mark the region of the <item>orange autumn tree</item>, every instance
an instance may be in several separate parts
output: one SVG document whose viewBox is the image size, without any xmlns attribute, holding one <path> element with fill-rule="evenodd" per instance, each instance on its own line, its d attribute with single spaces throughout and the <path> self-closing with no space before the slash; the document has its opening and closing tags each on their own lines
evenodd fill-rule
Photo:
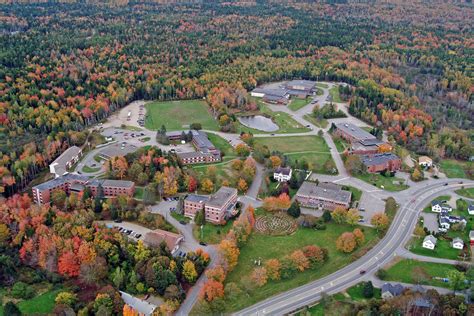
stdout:
<svg viewBox="0 0 474 316">
<path fill-rule="evenodd" d="M 336 248 L 341 251 L 347 253 L 349 253 L 353 251 L 357 245 L 356 239 L 353 233 L 349 232 L 344 232 L 346 233 L 341 234 L 337 240 L 336 241 Z"/>
<path fill-rule="evenodd" d="M 207 301 L 211 303 L 214 299 L 223 297 L 224 295 L 224 287 L 222 283 L 214 280 L 208 280 L 203 286 L 201 293 L 201 297 Z"/>
<path fill-rule="evenodd" d="M 123 307 L 123 316 L 137 316 L 139 315 L 137 311 L 136 311 L 131 307 L 129 305 L 125 304 Z"/>
<path fill-rule="evenodd" d="M 308 268 L 309 268 L 310 264 L 309 260 L 308 259 L 301 250 L 296 250 L 289 257 L 295 269 L 300 270 L 298 271 L 303 271 Z"/>
<path fill-rule="evenodd" d="M 225 239 L 224 238 L 219 245 L 218 249 L 223 258 L 225 262 L 225 266 L 226 270 L 230 272 L 234 269 L 238 262 L 238 258 L 240 253 L 240 251 L 237 246 L 235 240 Z"/>
<path fill-rule="evenodd" d="M 259 287 L 260 287 L 266 284 L 268 279 L 267 272 L 265 267 L 256 267 L 253 271 L 251 277 L 252 281 Z"/>
<path fill-rule="evenodd" d="M 291 204 L 291 200 L 289 196 L 285 193 L 283 193 L 277 197 L 268 197 L 264 199 L 262 207 L 267 211 L 268 211 L 272 212 L 285 210 L 289 208 Z"/>
<path fill-rule="evenodd" d="M 279 280 L 280 278 L 281 263 L 280 262 L 278 259 L 269 259 L 269 260 L 265 262 L 265 266 L 268 278 L 272 280 Z"/>
<path fill-rule="evenodd" d="M 208 269 L 205 273 L 205 274 L 208 279 L 215 280 L 215 281 L 223 283 L 224 279 L 225 281 L 226 274 L 224 268 L 220 265 L 218 265 L 213 268 Z"/>
<path fill-rule="evenodd" d="M 80 269 L 80 264 L 77 257 L 73 252 L 69 251 L 67 251 L 60 256 L 58 262 L 58 271 L 61 275 L 71 277 L 76 277 L 79 275 Z"/>
</svg>

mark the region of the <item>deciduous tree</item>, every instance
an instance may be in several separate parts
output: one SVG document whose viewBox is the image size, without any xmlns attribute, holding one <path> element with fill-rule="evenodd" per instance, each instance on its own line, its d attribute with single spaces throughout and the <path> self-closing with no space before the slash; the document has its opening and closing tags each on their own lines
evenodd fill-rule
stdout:
<svg viewBox="0 0 474 316">
<path fill-rule="evenodd" d="M 336 241 L 336 248 L 341 251 L 347 253 L 348 253 L 352 252 L 355 248 L 357 244 L 356 241 L 354 234 L 349 232 L 344 232 L 346 233 L 341 234 Z"/>
</svg>

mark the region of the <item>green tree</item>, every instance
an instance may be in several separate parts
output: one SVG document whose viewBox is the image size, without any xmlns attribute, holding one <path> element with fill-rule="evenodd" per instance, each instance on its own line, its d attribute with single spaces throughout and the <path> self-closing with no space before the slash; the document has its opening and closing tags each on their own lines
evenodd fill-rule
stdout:
<svg viewBox="0 0 474 316">
<path fill-rule="evenodd" d="M 202 209 L 196 213 L 194 220 L 196 224 L 200 226 L 205 224 L 205 216 L 204 209 Z"/>
<path fill-rule="evenodd" d="M 366 298 L 372 298 L 374 295 L 374 289 L 373 285 L 371 281 L 367 281 L 369 282 L 365 282 L 363 288 L 363 296 Z"/>
<path fill-rule="evenodd" d="M 196 271 L 195 266 L 193 262 L 189 260 L 186 260 L 183 265 L 183 275 L 186 280 L 190 283 L 192 284 L 195 282 L 198 275 Z"/>
<path fill-rule="evenodd" d="M 121 267 L 117 267 L 113 273 L 112 276 L 112 281 L 117 289 L 121 289 L 123 284 L 126 277 L 125 272 Z"/>
<path fill-rule="evenodd" d="M 4 315 L 13 316 L 21 316 L 22 314 L 18 307 L 12 302 L 10 301 L 6 303 L 3 308 L 3 313 Z"/>
<path fill-rule="evenodd" d="M 61 292 L 59 293 L 58 293 L 55 299 L 55 303 L 59 305 L 65 305 L 71 307 L 77 302 L 77 295 L 73 293 L 69 292 Z"/>
<path fill-rule="evenodd" d="M 289 208 L 288 207 L 287 213 L 291 216 L 295 218 L 298 218 L 300 216 L 301 212 L 300 206 L 298 202 L 296 201 L 294 202 L 293 202 Z"/>
<path fill-rule="evenodd" d="M 326 212 L 325 210 L 322 217 L 324 221 L 325 222 L 330 222 L 332 220 L 332 216 L 330 211 L 326 210 Z"/>
<path fill-rule="evenodd" d="M 447 275 L 447 277 L 449 280 L 450 287 L 452 288 L 454 292 L 463 288 L 463 286 L 465 283 L 466 278 L 464 273 L 456 270 L 450 270 Z"/>
</svg>

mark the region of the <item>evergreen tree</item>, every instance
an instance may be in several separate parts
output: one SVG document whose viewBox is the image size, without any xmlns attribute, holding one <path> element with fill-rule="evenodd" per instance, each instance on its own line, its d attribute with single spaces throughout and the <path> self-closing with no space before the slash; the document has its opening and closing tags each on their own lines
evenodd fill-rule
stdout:
<svg viewBox="0 0 474 316">
<path fill-rule="evenodd" d="M 13 316 L 21 316 L 22 314 L 18 307 L 12 302 L 10 301 L 4 305 L 4 315 Z"/>
<path fill-rule="evenodd" d="M 205 223 L 205 218 L 204 209 L 203 209 L 199 211 L 198 211 L 195 216 L 194 220 L 197 225 L 204 225 Z"/>
<path fill-rule="evenodd" d="M 328 210 L 324 211 L 322 218 L 323 218 L 324 222 L 328 222 L 332 220 L 332 216 L 330 212 L 331 211 L 326 211 Z"/>
<path fill-rule="evenodd" d="M 374 295 L 374 289 L 373 285 L 371 281 L 367 281 L 369 282 L 364 283 L 363 290 L 363 296 L 366 298 L 372 298 Z"/>
<path fill-rule="evenodd" d="M 300 216 L 301 212 L 301 210 L 298 202 L 296 200 L 295 202 L 291 204 L 290 208 L 288 208 L 287 213 L 291 216 L 295 218 L 298 218 Z"/>
</svg>

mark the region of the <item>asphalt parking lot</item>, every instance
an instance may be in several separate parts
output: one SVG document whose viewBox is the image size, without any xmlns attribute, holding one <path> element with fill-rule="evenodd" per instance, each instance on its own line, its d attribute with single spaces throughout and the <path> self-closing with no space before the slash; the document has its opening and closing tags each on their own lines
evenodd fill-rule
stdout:
<svg viewBox="0 0 474 316">
<path fill-rule="evenodd" d="M 111 221 L 104 221 L 104 224 L 108 227 L 115 227 L 134 231 L 130 235 L 126 234 L 126 235 L 133 240 L 141 240 L 143 241 L 145 236 L 147 233 L 153 231 L 145 227 L 132 223 L 128 222 L 124 222 L 118 223 Z M 142 235 L 139 238 L 135 237 L 137 233 Z"/>
</svg>

